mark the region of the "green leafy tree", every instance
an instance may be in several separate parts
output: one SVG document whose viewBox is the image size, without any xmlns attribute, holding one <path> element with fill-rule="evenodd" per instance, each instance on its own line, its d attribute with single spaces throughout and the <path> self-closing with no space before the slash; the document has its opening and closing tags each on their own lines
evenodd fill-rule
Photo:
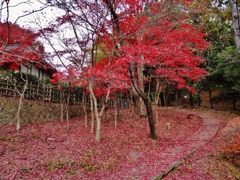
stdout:
<svg viewBox="0 0 240 180">
<path fill-rule="evenodd" d="M 190 20 L 193 24 L 200 25 L 204 26 L 204 32 L 208 35 L 205 37 L 207 41 L 211 42 L 211 47 L 200 54 L 206 59 L 202 65 L 209 73 L 206 77 L 206 79 L 197 84 L 199 94 L 201 90 L 207 90 L 209 94 L 210 103 L 210 107 L 213 108 L 212 95 L 212 90 L 221 87 L 223 82 L 223 77 L 225 79 L 224 70 L 221 71 L 221 66 L 228 66 L 228 63 L 221 57 L 221 53 L 229 47 L 235 47 L 234 34 L 233 30 L 231 27 L 231 10 L 226 6 L 226 2 L 221 1 L 217 2 L 208 1 L 204 0 L 199 0 L 193 2 L 190 7 Z"/>
<path fill-rule="evenodd" d="M 236 105 L 238 94 L 240 91 L 240 73 L 239 69 L 240 65 L 240 62 L 235 60 L 239 59 L 239 55 L 235 46 L 230 46 L 225 49 L 225 50 L 218 54 L 218 58 L 220 59 L 220 62 L 217 67 L 215 73 L 219 78 L 219 82 L 221 91 L 225 96 L 233 98 L 232 99 L 232 101 L 234 110 L 236 110 Z"/>
</svg>

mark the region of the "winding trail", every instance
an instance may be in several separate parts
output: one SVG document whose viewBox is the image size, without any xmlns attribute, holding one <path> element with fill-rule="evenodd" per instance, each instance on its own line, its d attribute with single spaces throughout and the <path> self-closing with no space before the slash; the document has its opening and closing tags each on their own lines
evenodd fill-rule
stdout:
<svg viewBox="0 0 240 180">
<path fill-rule="evenodd" d="M 197 116 L 201 117 L 203 121 L 202 126 L 191 136 L 185 140 L 182 144 L 171 149 L 167 149 L 166 151 L 159 153 L 159 156 L 151 159 L 147 163 L 140 164 L 136 167 L 129 167 L 127 171 L 126 170 L 118 172 L 118 178 L 128 180 L 132 179 L 145 180 L 149 179 L 158 180 L 162 179 L 168 175 L 169 173 L 180 165 L 184 163 L 184 161 L 196 152 L 208 142 L 211 141 L 218 131 L 219 129 L 219 121 L 215 118 L 208 114 L 201 112 L 192 112 L 188 110 L 179 110 L 182 111 L 187 112 Z M 114 176 L 110 179 L 116 179 L 116 174 Z M 124 174 L 124 177 L 121 176 Z"/>
<path fill-rule="evenodd" d="M 168 152 L 172 156 L 176 157 L 173 161 L 167 162 L 166 162 L 168 166 L 168 169 L 163 169 L 161 173 L 156 177 L 152 178 L 155 179 L 161 179 L 167 175 L 171 171 L 184 162 L 188 157 L 192 155 L 203 146 L 208 142 L 211 141 L 218 131 L 219 129 L 219 121 L 215 118 L 204 113 L 198 113 L 194 115 L 200 116 L 203 120 L 203 123 L 199 130 L 195 132 L 192 136 L 188 138 L 182 146 L 179 146 L 164 153 L 168 154 Z M 161 157 L 166 160 L 171 158 L 164 156 L 166 157 Z M 178 154 L 182 154 L 179 158 Z"/>
</svg>

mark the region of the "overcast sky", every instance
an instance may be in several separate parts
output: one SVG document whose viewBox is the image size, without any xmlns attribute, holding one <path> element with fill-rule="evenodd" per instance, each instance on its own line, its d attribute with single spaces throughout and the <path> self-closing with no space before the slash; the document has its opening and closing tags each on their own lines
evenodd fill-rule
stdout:
<svg viewBox="0 0 240 180">
<path fill-rule="evenodd" d="M 41 21 L 41 22 L 43 26 L 45 25 L 51 20 L 55 17 L 61 14 L 61 10 L 51 7 L 49 7 L 43 10 L 40 10 L 46 7 L 45 0 L 10 0 L 9 3 L 9 13 L 7 13 L 6 3 L 5 0 L 0 0 L 1 4 L 4 4 L 1 8 L 0 14 L 1 18 L 2 21 L 6 21 L 7 17 L 9 18 L 8 20 L 14 23 L 16 23 L 22 26 L 26 27 L 31 26 L 29 27 L 35 28 L 37 27 L 35 23 L 37 21 Z M 36 11 L 38 11 L 40 12 L 36 12 Z"/>
<path fill-rule="evenodd" d="M 62 11 L 56 8 L 50 6 L 46 8 L 46 3 L 45 5 L 46 0 L 10 0 L 8 5 L 9 9 L 9 13 L 7 13 L 6 3 L 5 0 L 0 0 L 2 6 L 0 8 L 0 17 L 1 21 L 5 21 L 7 20 L 13 23 L 19 24 L 21 27 L 25 28 L 38 29 L 39 27 L 43 28 L 47 26 L 48 22 L 55 19 L 55 18 L 63 13 Z M 45 47 L 45 51 L 48 52 L 53 52 L 52 48 L 43 40 L 45 39 L 41 39 L 41 40 Z M 58 46 L 58 41 L 52 38 L 52 42 L 56 45 L 56 49 L 62 48 Z M 59 64 L 58 58 L 50 61 L 55 64 Z"/>
</svg>

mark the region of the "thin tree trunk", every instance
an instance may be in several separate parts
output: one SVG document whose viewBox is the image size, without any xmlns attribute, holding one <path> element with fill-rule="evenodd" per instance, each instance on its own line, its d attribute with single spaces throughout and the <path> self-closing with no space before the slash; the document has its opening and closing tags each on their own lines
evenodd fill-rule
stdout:
<svg viewBox="0 0 240 180">
<path fill-rule="evenodd" d="M 18 107 L 18 110 L 16 114 L 17 122 L 16 129 L 17 131 L 20 130 L 21 126 L 20 123 L 21 119 L 20 121 L 20 115 L 22 104 L 23 97 L 24 96 L 20 95 Z"/>
<path fill-rule="evenodd" d="M 129 107 L 131 110 L 131 116 L 134 123 L 135 123 L 135 109 L 133 99 L 133 94 L 131 90 L 130 93 L 130 98 L 128 98 L 129 103 Z"/>
<path fill-rule="evenodd" d="M 175 101 L 177 106 L 178 106 L 179 92 L 177 88 L 176 87 L 175 96 Z"/>
<path fill-rule="evenodd" d="M 95 118 L 94 114 L 93 101 L 91 93 L 90 96 L 90 101 L 91 115 L 92 116 L 91 123 L 91 133 L 95 132 L 94 131 L 94 122 Z"/>
<path fill-rule="evenodd" d="M 64 104 L 63 106 L 64 102 L 63 93 L 64 93 L 60 86 L 59 85 L 60 91 L 59 89 L 60 101 L 60 119 L 62 123 L 64 118 L 63 119 L 64 114 L 63 116 L 64 112 L 63 113 L 64 109 Z"/>
<path fill-rule="evenodd" d="M 97 99 L 94 94 L 93 89 L 93 84 L 91 79 L 89 85 L 89 90 L 91 94 L 92 97 L 94 110 L 96 119 L 96 131 L 95 140 L 96 142 L 100 142 L 101 138 L 101 124 L 100 120 L 101 121 L 98 111 L 97 103 Z"/>
<path fill-rule="evenodd" d="M 150 96 L 151 88 L 151 75 L 150 77 L 150 82 L 148 82 L 148 97 L 151 98 Z"/>
<path fill-rule="evenodd" d="M 210 104 L 210 108 L 213 108 L 212 95 L 212 91 L 210 87 L 208 87 L 209 99 Z"/>
<path fill-rule="evenodd" d="M 229 4 L 232 14 L 232 22 L 234 31 L 234 35 L 237 49 L 238 53 L 239 55 L 240 53 L 240 22 L 239 11 L 238 6 L 239 1 L 235 0 L 237 1 L 232 0 L 228 0 Z"/>
<path fill-rule="evenodd" d="M 95 115 L 97 124 L 96 125 L 96 131 L 95 140 L 96 142 L 100 142 L 101 140 L 101 118 L 106 106 L 108 99 L 108 98 L 110 94 L 110 90 L 108 87 L 108 91 L 105 99 L 105 102 L 104 102 L 100 112 L 99 114 L 97 104 L 97 99 L 95 95 L 94 96 L 93 88 L 93 84 L 92 80 L 90 80 L 89 87 L 90 94 L 92 95 L 94 108 Z"/>
<path fill-rule="evenodd" d="M 87 114 L 86 101 L 86 97 L 83 92 L 82 100 L 82 104 L 84 113 L 85 121 L 84 120 L 85 124 L 85 128 L 89 127 L 88 126 L 88 118 Z"/>
<path fill-rule="evenodd" d="M 66 107 L 66 116 L 67 126 L 67 130 L 68 132 L 70 127 L 69 122 L 69 108 L 70 96 L 70 92 L 67 93 Z M 70 87 L 70 86 L 69 85 L 69 87 Z"/>
<path fill-rule="evenodd" d="M 159 89 L 159 80 L 157 77 L 156 89 L 155 93 L 154 100 L 155 105 L 158 105 L 159 100 L 159 96 L 161 92 L 161 86 Z"/>
<path fill-rule="evenodd" d="M 201 105 L 201 100 L 200 93 L 199 91 L 197 95 L 198 101 L 198 107 L 202 106 Z"/>
<path fill-rule="evenodd" d="M 118 105 L 117 100 L 118 102 L 117 96 L 114 100 L 115 112 L 114 120 L 115 128 L 116 130 L 117 128 L 118 114 L 118 106 L 117 108 Z"/>
<path fill-rule="evenodd" d="M 194 107 L 193 98 L 192 94 L 193 93 L 189 92 L 189 99 L 190 107 Z"/>
<path fill-rule="evenodd" d="M 21 120 L 20 115 L 23 102 L 22 104 L 22 102 L 24 98 L 24 94 L 26 90 L 28 85 L 28 81 L 26 80 L 24 80 L 25 82 L 23 89 L 21 93 L 17 90 L 19 95 L 20 95 L 18 107 L 18 109 L 16 114 L 17 122 L 16 126 L 16 130 L 19 131 L 21 127 Z M 16 82 L 15 84 L 15 88 L 17 88 Z"/>
<path fill-rule="evenodd" d="M 156 118 L 157 122 L 159 120 L 158 115 L 158 107 L 157 109 L 159 102 L 158 104 L 159 100 L 159 96 L 161 92 L 161 86 L 159 89 L 159 79 L 157 78 L 156 90 L 155 94 L 154 101 L 156 108 L 155 107 Z"/>
<path fill-rule="evenodd" d="M 103 121 L 107 122 L 107 105 L 104 109 L 104 118 L 105 120 Z"/>
<path fill-rule="evenodd" d="M 170 91 L 171 91 L 169 87 L 169 90 L 167 94 L 165 92 L 163 96 L 164 102 L 164 104 L 167 110 L 167 101 L 169 97 Z"/>
</svg>

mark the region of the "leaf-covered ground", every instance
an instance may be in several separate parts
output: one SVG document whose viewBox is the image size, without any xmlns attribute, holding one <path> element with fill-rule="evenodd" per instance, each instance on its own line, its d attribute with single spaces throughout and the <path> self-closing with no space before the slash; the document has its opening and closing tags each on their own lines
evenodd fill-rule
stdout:
<svg viewBox="0 0 240 180">
<path fill-rule="evenodd" d="M 132 119 L 130 109 L 120 109 L 120 118 L 117 129 L 114 128 L 114 114 L 113 110 L 108 110 L 106 122 L 103 117 L 102 128 L 102 140 L 99 144 L 94 141 L 94 135 L 90 131 L 90 127 L 85 129 L 83 117 L 75 118 L 70 121 L 70 130 L 66 131 L 66 122 L 51 122 L 38 124 L 34 124 L 23 126 L 21 131 L 17 132 L 14 126 L 4 126 L 0 128 L 0 180 L 19 179 L 151 179 L 159 175 L 164 168 L 166 171 L 169 165 L 168 163 L 183 157 L 187 151 L 183 149 L 190 138 L 204 126 L 204 120 L 200 116 L 204 113 L 192 110 L 163 109 L 159 110 L 159 119 L 156 124 L 157 130 L 158 140 L 154 141 L 149 138 L 149 132 L 148 123 L 146 118 L 138 118 Z M 202 165 L 191 164 L 191 157 L 196 163 L 196 158 L 202 159 L 202 154 L 206 155 L 206 150 L 208 155 L 217 150 L 208 142 L 206 145 L 187 160 L 177 171 L 169 173 L 165 178 L 168 179 L 180 179 L 178 177 L 185 179 L 192 178 L 199 168 L 204 169 L 196 174 L 196 177 L 215 178 L 214 173 L 206 173 L 212 170 Z M 218 114 L 220 121 L 220 125 L 227 123 L 223 115 Z"/>
</svg>

